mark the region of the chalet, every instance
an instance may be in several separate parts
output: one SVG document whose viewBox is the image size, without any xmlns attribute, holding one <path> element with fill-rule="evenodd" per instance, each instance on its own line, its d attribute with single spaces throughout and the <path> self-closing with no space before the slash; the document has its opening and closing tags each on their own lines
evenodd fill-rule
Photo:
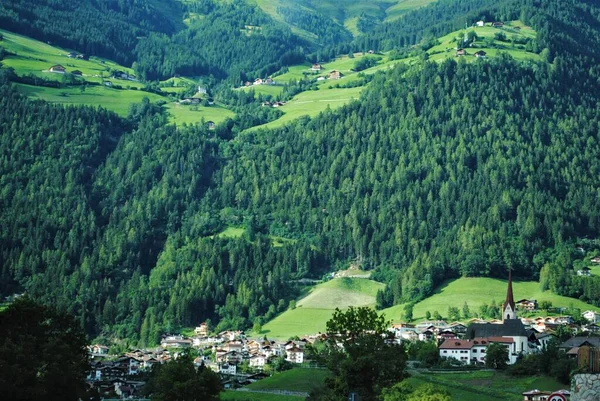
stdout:
<svg viewBox="0 0 600 401">
<path fill-rule="evenodd" d="M 264 101 L 262 104 L 263 107 L 270 107 L 272 106 L 271 102 L 267 101 Z"/>
<path fill-rule="evenodd" d="M 274 83 L 273 79 L 272 78 L 268 78 L 263 81 L 264 86 L 265 85 L 273 85 Z"/>
<path fill-rule="evenodd" d="M 200 104 L 202 99 L 197 97 L 188 97 L 183 99 L 179 102 L 182 104 L 192 104 L 196 105 Z"/>
<path fill-rule="evenodd" d="M 334 70 L 329 73 L 329 79 L 336 80 L 340 79 L 344 76 L 343 75 L 340 71 L 336 70 Z"/>
<path fill-rule="evenodd" d="M 250 357 L 249 362 L 249 366 L 261 369 L 264 368 L 265 364 L 267 363 L 267 359 L 268 359 L 265 354 L 257 354 Z"/>
<path fill-rule="evenodd" d="M 533 300 L 523 299 L 516 302 L 516 306 L 521 309 L 524 310 L 529 311 L 533 311 L 537 310 L 538 307 L 537 300 Z"/>
<path fill-rule="evenodd" d="M 263 80 L 261 78 L 257 78 L 253 83 L 253 85 L 261 85 L 263 84 Z"/>
<path fill-rule="evenodd" d="M 481 50 L 479 51 L 478 51 L 473 55 L 477 58 L 485 58 L 487 54 L 485 51 Z"/>
<path fill-rule="evenodd" d="M 464 324 L 457 322 L 453 322 L 455 323 L 451 323 L 448 327 L 448 329 L 459 335 L 464 334 L 467 332 L 467 326 L 464 325 Z"/>
<path fill-rule="evenodd" d="M 582 276 L 587 277 L 591 276 L 591 269 L 587 267 L 583 267 L 581 270 L 577 270 L 577 276 Z"/>
<path fill-rule="evenodd" d="M 222 363 L 224 364 L 218 364 L 218 373 L 229 375 L 235 375 L 237 371 L 237 366 L 234 364 Z"/>
<path fill-rule="evenodd" d="M 91 354 L 98 355 L 107 355 L 109 351 L 109 347 L 97 344 L 94 345 L 88 348 Z"/>
<path fill-rule="evenodd" d="M 212 121 L 207 121 L 206 123 L 206 127 L 210 130 L 214 130 L 216 128 L 216 124 Z"/>
<path fill-rule="evenodd" d="M 435 331 L 432 329 L 425 329 L 419 333 L 418 337 L 420 341 L 430 341 L 434 339 L 435 335 Z"/>
<path fill-rule="evenodd" d="M 456 54 L 457 57 L 462 56 L 463 56 L 467 53 L 466 52 L 465 50 L 461 48 L 462 49 L 457 49 Z"/>
<path fill-rule="evenodd" d="M 595 311 L 589 310 L 582 313 L 582 316 L 591 323 L 600 323 L 600 313 L 599 313 Z"/>
<path fill-rule="evenodd" d="M 272 104 L 272 108 L 273 107 L 277 108 L 282 106 L 285 105 L 285 102 L 277 101 Z"/>
<path fill-rule="evenodd" d="M 586 325 L 581 327 L 581 330 L 585 332 L 593 333 L 595 334 L 600 333 L 600 324 L 596 323 L 591 323 L 593 324 Z"/>
<path fill-rule="evenodd" d="M 286 360 L 293 363 L 297 363 L 299 364 L 303 363 L 304 359 L 304 351 L 298 347 L 295 346 L 286 350 Z"/>
<path fill-rule="evenodd" d="M 537 389 L 536 389 L 528 391 L 522 393 L 524 401 L 546 401 L 552 393 L 553 392 L 547 391 L 541 391 Z"/>
<path fill-rule="evenodd" d="M 60 65 L 55 65 L 51 67 L 50 67 L 49 71 L 53 73 L 60 73 L 64 74 L 66 72 L 66 68 L 64 66 Z"/>
<path fill-rule="evenodd" d="M 182 336 L 166 336 L 161 342 L 161 347 L 168 348 L 166 347 L 175 348 L 186 348 L 191 346 L 192 345 L 192 341 L 188 339 L 186 339 Z"/>
<path fill-rule="evenodd" d="M 502 22 L 494 22 L 493 21 L 492 26 L 496 28 L 500 28 L 504 27 L 504 23 Z"/>
<path fill-rule="evenodd" d="M 420 330 L 428 329 L 433 329 L 447 327 L 448 325 L 446 321 L 442 320 L 434 320 L 432 321 L 424 321 L 416 325 L 416 328 Z"/>
<path fill-rule="evenodd" d="M 567 352 L 575 347 L 579 348 L 584 345 L 587 345 L 596 348 L 600 348 L 600 337 L 590 337 L 576 336 L 578 337 L 573 337 L 559 345 L 558 349 Z"/>
<path fill-rule="evenodd" d="M 194 331 L 196 335 L 203 337 L 207 337 L 208 335 L 208 324 L 205 322 L 196 327 Z"/>
<path fill-rule="evenodd" d="M 312 63 L 311 71 L 316 72 L 322 71 L 323 67 L 322 65 L 318 63 L 314 63 L 313 65 Z"/>
<path fill-rule="evenodd" d="M 75 70 L 70 73 L 73 75 L 78 76 L 82 76 L 82 72 L 79 70 Z"/>
<path fill-rule="evenodd" d="M 475 23 L 477 24 L 474 24 L 478 27 L 483 27 L 485 26 L 485 22 L 482 20 L 479 21 Z"/>
<path fill-rule="evenodd" d="M 442 341 L 453 339 L 458 339 L 458 337 L 456 333 L 451 330 L 447 329 L 446 330 L 440 331 L 437 336 L 438 341 L 444 340 Z"/>
<path fill-rule="evenodd" d="M 596 264 L 600 264 L 600 257 L 596 257 L 590 260 L 591 262 L 592 263 Z"/>
</svg>

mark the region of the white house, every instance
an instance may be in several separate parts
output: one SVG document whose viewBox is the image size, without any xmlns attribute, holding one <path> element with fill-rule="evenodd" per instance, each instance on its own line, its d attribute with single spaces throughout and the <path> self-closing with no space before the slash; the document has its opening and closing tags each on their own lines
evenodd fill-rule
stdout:
<svg viewBox="0 0 600 401">
<path fill-rule="evenodd" d="M 297 363 L 299 364 L 303 363 L 304 359 L 304 351 L 301 349 L 297 347 L 293 347 L 286 350 L 286 360 L 293 363 Z"/>
<path fill-rule="evenodd" d="M 484 21 L 481 20 L 481 21 L 476 22 L 476 26 L 479 27 L 484 27 L 485 24 Z"/>
<path fill-rule="evenodd" d="M 505 345 L 509 351 L 509 364 L 515 363 L 517 359 L 517 355 L 513 355 L 511 351 L 515 345 L 513 338 L 503 337 L 496 337 L 492 338 L 478 338 L 471 340 L 448 339 L 439 347 L 439 353 L 440 357 L 451 358 L 469 365 L 477 363 L 485 363 L 485 359 L 487 348 L 491 343 L 499 343 Z"/>
<path fill-rule="evenodd" d="M 595 311 L 589 310 L 582 313 L 582 316 L 591 323 L 599 323 L 600 321 L 600 313 L 599 313 Z"/>
<path fill-rule="evenodd" d="M 267 357 L 263 354 L 257 354 L 250 357 L 249 362 L 249 366 L 261 369 L 264 368 L 265 365 L 267 361 Z"/>
</svg>

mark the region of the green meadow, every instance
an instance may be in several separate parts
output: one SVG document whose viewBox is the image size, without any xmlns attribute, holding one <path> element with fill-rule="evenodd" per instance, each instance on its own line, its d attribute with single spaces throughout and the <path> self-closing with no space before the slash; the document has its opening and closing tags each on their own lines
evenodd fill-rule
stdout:
<svg viewBox="0 0 600 401">
<path fill-rule="evenodd" d="M 550 377 L 541 376 L 513 377 L 500 372 L 487 371 L 459 372 L 425 372 L 421 373 L 413 372 L 412 376 L 406 380 L 415 387 L 429 383 L 442 387 L 449 391 L 453 400 L 462 401 L 517 401 L 523 399 L 522 393 L 529 390 L 536 389 L 551 391 L 570 388 L 569 386 L 560 383 Z"/>
<path fill-rule="evenodd" d="M 220 400 L 225 401 L 300 401 L 305 400 L 305 397 L 299 396 L 286 395 L 269 393 L 258 393 L 243 391 L 226 390 L 220 393 Z"/>
<path fill-rule="evenodd" d="M 276 373 L 270 377 L 250 384 L 246 387 L 252 390 L 282 390 L 294 392 L 311 392 L 314 388 L 318 387 L 324 383 L 325 378 L 329 375 L 329 371 L 325 369 L 299 368 L 295 368 L 282 372 Z"/>
<path fill-rule="evenodd" d="M 61 88 L 17 84 L 18 89 L 29 97 L 46 100 L 53 103 L 69 105 L 84 105 L 103 108 L 113 111 L 122 116 L 126 116 L 131 105 L 140 102 L 145 96 L 152 102 L 163 101 L 171 123 L 184 124 L 192 124 L 207 121 L 218 123 L 235 116 L 233 112 L 219 105 L 205 107 L 198 105 L 191 106 L 178 104 L 163 96 L 139 90 L 144 87 L 144 83 L 108 78 L 111 70 L 117 69 L 133 75 L 133 70 L 110 61 L 93 57 L 88 60 L 67 57 L 69 50 L 60 48 L 20 35 L 0 29 L 3 36 L 0 45 L 12 54 L 2 60 L 3 67 L 14 68 L 16 74 L 22 76 L 31 74 L 46 79 L 62 81 L 66 78 L 65 74 L 61 74 L 46 72 L 50 67 L 57 64 L 63 65 L 69 71 L 80 70 L 84 75 L 77 79 L 100 85 L 103 81 L 113 82 L 113 87 L 98 85 L 87 85 L 83 91 L 81 87 L 65 85 Z M 196 82 L 187 77 L 176 77 L 163 82 L 163 84 L 174 85 L 161 88 L 164 92 L 177 94 Z M 117 84 L 123 89 L 116 89 Z"/>
<path fill-rule="evenodd" d="M 296 335 L 301 336 L 325 332 L 326 323 L 331 317 L 336 308 L 344 309 L 353 306 L 374 306 L 377 290 L 383 288 L 383 284 L 366 279 L 354 278 L 337 278 L 327 282 L 311 287 L 304 297 L 297 301 L 297 308 L 288 310 L 263 326 L 261 333 L 254 333 L 258 335 L 266 335 L 273 338 L 286 339 Z"/>
<path fill-rule="evenodd" d="M 501 303 L 506 299 L 507 281 L 490 278 L 461 278 L 456 280 L 448 281 L 438 288 L 431 297 L 415 304 L 413 314 L 415 320 L 425 319 L 426 311 L 433 314 L 436 310 L 443 316 L 447 315 L 448 307 L 457 307 L 460 311 L 466 301 L 472 313 L 477 311 L 479 307 L 485 303 L 489 304 L 493 301 Z M 544 301 L 550 301 L 554 307 L 574 307 L 583 310 L 598 310 L 600 309 L 579 300 L 554 294 L 548 291 L 541 291 L 540 287 L 538 282 L 513 282 L 513 288 L 515 300 L 524 299 L 535 299 L 539 302 Z M 395 321 L 402 321 L 404 317 L 404 305 L 397 305 L 382 311 L 388 319 Z"/>
<path fill-rule="evenodd" d="M 257 127 L 252 128 L 253 130 L 259 128 L 274 128 L 282 126 L 291 121 L 303 116 L 313 117 L 328 109 L 336 109 L 359 97 L 363 87 L 349 88 L 334 88 L 330 89 L 321 84 L 319 91 L 306 91 L 296 95 L 293 99 L 279 109 L 285 114 L 278 119 Z M 326 84 L 331 84 L 331 81 Z"/>
<path fill-rule="evenodd" d="M 286 311 L 264 325 L 261 332 L 254 335 L 266 335 L 273 338 L 286 339 L 296 335 L 302 336 L 324 332 L 326 328 L 326 323 L 331 317 L 334 309 L 338 307 L 343 309 L 352 306 L 374 306 L 377 290 L 383 288 L 383 284 L 366 279 L 354 278 L 337 278 L 312 287 L 297 302 L 297 307 Z M 507 281 L 489 278 L 461 278 L 446 282 L 436 290 L 432 296 L 416 304 L 413 311 L 414 320 L 423 320 L 427 311 L 433 313 L 437 311 L 443 316 L 447 315 L 448 307 L 457 307 L 460 311 L 466 301 L 472 313 L 477 311 L 479 306 L 490 302 L 502 303 L 506 297 Z M 571 307 L 578 308 L 582 311 L 600 309 L 576 299 L 557 295 L 547 291 L 541 291 L 537 282 L 513 282 L 515 300 L 526 298 L 552 302 L 554 307 Z M 387 319 L 395 322 L 404 321 L 404 304 L 382 310 Z"/>
</svg>

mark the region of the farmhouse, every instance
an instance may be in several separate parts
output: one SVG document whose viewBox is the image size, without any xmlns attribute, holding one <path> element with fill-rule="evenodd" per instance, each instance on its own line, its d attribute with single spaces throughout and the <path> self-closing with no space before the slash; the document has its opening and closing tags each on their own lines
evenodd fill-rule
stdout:
<svg viewBox="0 0 600 401">
<path fill-rule="evenodd" d="M 313 65 L 312 63 L 311 71 L 317 72 L 322 70 L 323 69 L 322 65 L 318 63 L 314 63 Z"/>
<path fill-rule="evenodd" d="M 260 78 L 256 78 L 253 84 L 254 85 L 261 85 L 263 84 L 263 80 Z"/>
<path fill-rule="evenodd" d="M 599 323 L 600 321 L 600 313 L 599 313 L 595 311 L 590 310 L 583 312 L 582 315 L 585 319 L 592 323 Z"/>
<path fill-rule="evenodd" d="M 581 270 L 577 270 L 577 275 L 580 276 L 588 277 L 591 276 L 591 272 L 590 268 L 586 267 L 583 267 Z"/>
<path fill-rule="evenodd" d="M 334 70 L 329 73 L 329 79 L 335 80 L 340 79 L 344 76 L 343 75 L 340 71 L 336 70 Z"/>
<path fill-rule="evenodd" d="M 457 58 L 459 56 L 463 56 L 467 53 L 466 52 L 465 50 L 461 48 L 462 49 L 457 49 L 456 54 Z"/>
<path fill-rule="evenodd" d="M 208 335 L 208 324 L 205 322 L 196 327 L 194 331 L 196 335 L 203 337 L 207 337 Z"/>
<path fill-rule="evenodd" d="M 477 58 L 485 58 L 487 54 L 485 51 L 481 50 L 479 51 L 478 51 L 473 55 Z"/>
<path fill-rule="evenodd" d="M 537 300 L 531 300 L 523 299 L 516 302 L 517 307 L 527 311 L 533 311 L 537 310 L 538 305 L 537 304 Z"/>
<path fill-rule="evenodd" d="M 63 73 L 63 75 L 66 71 L 66 69 L 64 66 L 60 65 L 55 65 L 51 67 L 50 67 L 49 71 L 53 73 Z"/>
<path fill-rule="evenodd" d="M 286 350 L 286 360 L 293 363 L 297 363 L 299 364 L 303 363 L 304 359 L 304 351 L 298 347 L 295 346 Z"/>
</svg>

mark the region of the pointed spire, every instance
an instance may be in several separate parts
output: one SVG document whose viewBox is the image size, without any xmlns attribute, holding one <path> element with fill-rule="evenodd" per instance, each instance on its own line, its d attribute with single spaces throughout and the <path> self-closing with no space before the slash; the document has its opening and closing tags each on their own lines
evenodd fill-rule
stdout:
<svg viewBox="0 0 600 401">
<path fill-rule="evenodd" d="M 508 285 L 506 300 L 504 304 L 504 311 L 509 304 L 510 306 L 512 311 L 515 312 L 515 305 L 513 293 L 512 280 L 512 270 L 513 269 L 509 268 L 509 272 Z"/>
</svg>

